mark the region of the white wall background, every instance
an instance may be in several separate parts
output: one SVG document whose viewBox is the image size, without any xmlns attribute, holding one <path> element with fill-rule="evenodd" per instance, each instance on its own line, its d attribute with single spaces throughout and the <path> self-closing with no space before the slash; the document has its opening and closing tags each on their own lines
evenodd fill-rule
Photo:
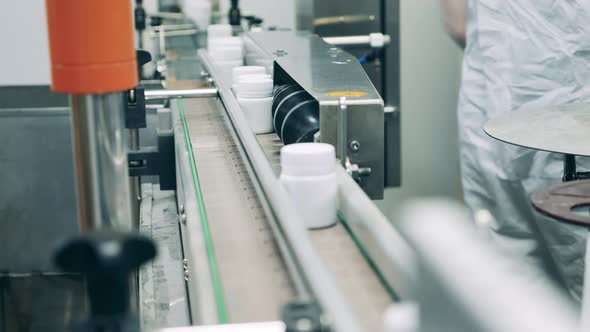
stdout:
<svg viewBox="0 0 590 332">
<path fill-rule="evenodd" d="M 401 77 L 402 187 L 387 190 L 385 200 L 378 205 L 390 219 L 395 222 L 401 205 L 408 199 L 431 196 L 440 196 L 461 199 L 458 147 L 457 100 L 461 76 L 462 51 L 451 41 L 444 30 L 438 1 L 426 0 L 400 0 L 401 12 Z"/>
<path fill-rule="evenodd" d="M 15 1 L 0 0 L 0 86 L 13 85 L 45 85 L 50 84 L 49 53 L 46 23 L 45 0 L 19 0 Z"/>
</svg>

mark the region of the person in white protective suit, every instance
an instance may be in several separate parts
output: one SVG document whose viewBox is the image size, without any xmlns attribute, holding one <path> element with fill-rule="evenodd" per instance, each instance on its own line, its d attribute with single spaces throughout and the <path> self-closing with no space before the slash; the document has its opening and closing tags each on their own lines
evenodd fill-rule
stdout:
<svg viewBox="0 0 590 332">
<path fill-rule="evenodd" d="M 579 299 L 582 293 L 586 229 L 562 224 L 537 214 L 532 207 L 530 197 L 535 192 L 560 183 L 563 173 L 563 156 L 514 146 L 497 141 L 486 135 L 482 128 L 488 120 L 503 113 L 542 109 L 544 107 L 590 100 L 590 0 L 443 0 L 447 12 L 460 17 L 448 16 L 448 27 L 454 39 L 460 39 L 461 32 L 460 3 L 468 1 L 467 25 L 462 84 L 459 103 L 460 153 L 463 188 L 466 203 L 472 211 L 489 210 L 496 220 L 490 226 L 494 240 L 513 253 L 555 275 L 569 289 L 573 296 Z M 578 168 L 590 171 L 589 159 L 578 158 Z M 588 142 L 571 142 L 581 144 Z"/>
</svg>

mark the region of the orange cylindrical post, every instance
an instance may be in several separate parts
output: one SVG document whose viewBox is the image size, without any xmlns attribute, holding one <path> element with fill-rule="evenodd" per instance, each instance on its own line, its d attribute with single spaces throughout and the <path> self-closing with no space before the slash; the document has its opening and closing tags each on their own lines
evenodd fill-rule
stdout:
<svg viewBox="0 0 590 332">
<path fill-rule="evenodd" d="M 137 86 L 138 82 L 131 1 L 127 0 L 46 0 L 52 72 L 52 89 L 57 92 L 75 94 L 98 94 L 128 90 Z"/>
</svg>

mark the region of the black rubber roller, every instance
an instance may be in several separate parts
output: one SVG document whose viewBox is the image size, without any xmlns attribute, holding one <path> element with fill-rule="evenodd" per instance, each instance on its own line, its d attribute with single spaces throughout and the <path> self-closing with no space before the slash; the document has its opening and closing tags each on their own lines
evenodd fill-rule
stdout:
<svg viewBox="0 0 590 332">
<path fill-rule="evenodd" d="M 274 116 L 276 109 L 282 100 L 287 96 L 294 92 L 302 90 L 299 86 L 291 84 L 286 84 L 284 85 L 280 85 L 276 86 L 273 92 L 273 96 L 272 115 Z"/>
<path fill-rule="evenodd" d="M 319 132 L 319 103 L 308 93 L 296 85 L 285 85 L 276 87 L 273 104 L 273 122 L 276 133 L 285 145 L 304 142 L 313 142 L 315 133 Z"/>
</svg>

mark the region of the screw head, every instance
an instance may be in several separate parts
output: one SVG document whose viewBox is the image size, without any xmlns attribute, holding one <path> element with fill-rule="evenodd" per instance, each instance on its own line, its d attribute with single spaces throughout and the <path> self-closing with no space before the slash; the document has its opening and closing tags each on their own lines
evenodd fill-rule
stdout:
<svg viewBox="0 0 590 332">
<path fill-rule="evenodd" d="M 282 56 L 287 55 L 287 52 L 283 49 L 278 49 L 274 52 L 273 53 L 278 56 Z"/>
<path fill-rule="evenodd" d="M 180 221 L 183 223 L 181 224 L 186 224 L 186 214 L 182 213 L 180 216 Z"/>
<path fill-rule="evenodd" d="M 184 214 L 185 210 L 184 205 L 180 205 L 179 208 L 179 212 L 182 214 Z"/>
<path fill-rule="evenodd" d="M 350 143 L 350 149 L 354 152 L 358 152 L 360 149 L 360 142 L 359 142 L 355 140 Z"/>
</svg>

